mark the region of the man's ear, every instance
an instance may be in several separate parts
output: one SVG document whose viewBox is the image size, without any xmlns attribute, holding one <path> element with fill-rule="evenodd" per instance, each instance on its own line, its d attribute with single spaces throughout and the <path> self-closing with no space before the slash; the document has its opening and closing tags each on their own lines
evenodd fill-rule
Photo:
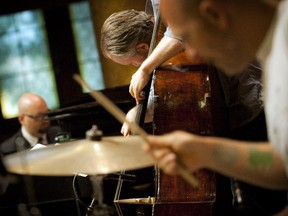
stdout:
<svg viewBox="0 0 288 216">
<path fill-rule="evenodd" d="M 24 117 L 23 115 L 19 115 L 18 118 L 19 123 L 22 124 Z"/>
<path fill-rule="evenodd" d="M 199 10 L 203 17 L 204 18 L 212 25 L 223 30 L 224 28 L 225 30 L 228 26 L 228 20 L 225 12 L 225 8 L 222 6 L 221 2 L 217 1 L 209 0 L 201 0 L 199 6 Z"/>
<path fill-rule="evenodd" d="M 139 52 L 141 52 L 149 50 L 149 45 L 146 43 L 139 43 L 136 47 L 136 51 Z"/>
</svg>

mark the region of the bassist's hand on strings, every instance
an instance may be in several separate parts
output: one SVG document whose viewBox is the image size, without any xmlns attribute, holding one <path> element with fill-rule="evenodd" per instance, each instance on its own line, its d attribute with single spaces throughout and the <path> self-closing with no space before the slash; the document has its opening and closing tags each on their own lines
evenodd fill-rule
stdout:
<svg viewBox="0 0 288 216">
<path fill-rule="evenodd" d="M 134 122 L 136 117 L 137 111 L 136 107 L 134 107 L 130 110 L 129 110 L 125 117 L 125 118 L 127 121 Z M 121 134 L 126 137 L 127 137 L 132 134 L 132 132 L 130 127 L 128 123 L 124 122 L 121 128 Z M 147 123 L 152 122 L 153 118 L 153 112 L 151 107 L 147 107 L 147 109 L 145 115 L 144 123 Z"/>
<path fill-rule="evenodd" d="M 121 128 L 121 134 L 126 137 L 129 137 L 127 136 L 131 135 L 132 131 L 131 133 L 131 129 L 128 123 L 126 122 L 124 122 Z M 129 110 L 125 117 L 126 120 L 132 122 L 134 119 L 135 121 L 136 115 L 136 107 L 133 107 L 133 108 Z"/>
<path fill-rule="evenodd" d="M 135 98 L 137 104 L 139 104 L 141 100 L 142 100 L 145 98 L 145 94 L 143 94 L 143 90 L 148 83 L 151 78 L 151 73 L 148 73 L 143 70 L 141 66 L 133 75 L 130 82 L 129 91 L 131 95 L 131 96 Z"/>
</svg>

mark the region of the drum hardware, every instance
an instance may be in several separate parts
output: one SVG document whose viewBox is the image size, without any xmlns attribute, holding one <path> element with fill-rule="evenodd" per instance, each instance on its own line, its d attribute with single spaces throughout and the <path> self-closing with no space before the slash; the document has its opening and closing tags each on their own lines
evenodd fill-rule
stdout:
<svg viewBox="0 0 288 216">
<path fill-rule="evenodd" d="M 146 198 L 136 198 L 115 200 L 114 202 L 126 204 L 136 204 L 147 205 L 151 205 L 155 204 L 155 197 L 150 197 Z"/>
<path fill-rule="evenodd" d="M 116 210 L 119 216 L 123 216 L 122 211 L 120 205 L 116 202 L 115 201 L 118 200 L 119 200 L 122 186 L 123 184 L 123 180 L 121 175 L 119 175 L 118 183 L 117 184 L 116 191 L 114 197 L 114 203 Z M 123 170 L 119 173 L 124 174 L 125 174 L 125 171 Z"/>
<path fill-rule="evenodd" d="M 100 208 L 96 203 L 99 198 L 97 194 L 99 194 L 99 192 L 93 194 L 93 198 L 90 204 L 87 203 L 80 198 L 76 183 L 77 176 L 87 177 L 87 175 L 79 174 L 75 174 L 75 175 L 73 178 L 73 190 L 75 198 L 77 202 L 78 203 L 86 209 L 87 213 L 86 216 L 95 214 L 93 212 L 93 210 L 96 208 L 99 212 Z M 120 176 L 124 180 L 122 181 L 135 182 L 136 180 L 136 175 L 128 174 L 122 174 L 119 172 L 120 173 L 115 173 L 104 175 L 98 175 L 98 177 L 94 176 L 89 177 L 90 180 L 94 186 L 93 191 L 99 190 L 98 189 L 99 186 L 96 188 L 95 184 L 97 184 L 97 178 L 103 178 L 103 180 L 118 180 Z M 102 207 L 105 206 L 103 203 Z M 102 187 L 100 191 L 104 190 L 102 189 Z M 115 209 L 112 210 L 115 212 Z M 113 211 L 109 212 L 110 213 Z"/>
<path fill-rule="evenodd" d="M 118 172 L 117 173 L 113 173 L 106 175 L 105 179 L 107 179 L 118 180 L 119 178 L 120 175 L 121 177 L 124 181 L 135 182 L 136 180 L 136 175 L 124 173 Z"/>
<path fill-rule="evenodd" d="M 123 176 L 127 175 L 124 170 L 122 170 L 118 180 L 116 191 L 114 197 L 114 205 L 117 211 L 118 215 L 118 216 L 122 216 L 124 215 L 122 211 L 121 204 L 141 204 L 136 208 L 137 214 L 138 215 L 147 215 L 143 213 L 145 212 L 144 207 L 140 206 L 141 205 L 152 205 L 155 203 L 155 199 L 154 197 L 142 198 L 121 199 L 120 198 L 123 183 L 125 180 L 122 176 L 123 174 Z M 145 189 L 151 185 L 150 183 L 146 184 L 143 184 L 132 187 L 135 189 L 141 190 Z"/>
<path fill-rule="evenodd" d="M 104 198 L 103 195 L 103 180 L 111 179 L 116 180 L 122 179 L 122 181 L 130 181 L 135 182 L 136 180 L 136 176 L 131 174 L 126 174 L 122 172 L 118 172 L 120 173 L 116 173 L 104 175 L 100 175 L 90 176 L 91 181 L 93 186 L 93 192 L 94 190 L 93 198 L 90 205 L 87 208 L 87 215 L 85 216 L 93 215 L 98 216 L 107 215 L 107 216 L 115 213 L 115 208 L 113 208 L 103 203 Z M 115 205 L 117 213 L 119 211 L 118 210 L 116 206 Z M 98 201 L 96 206 L 95 203 L 96 201 Z M 117 194 L 117 190 L 116 188 L 116 193 L 114 194 Z M 115 177 L 119 176 L 118 177 L 118 178 Z"/>
<path fill-rule="evenodd" d="M 91 204 L 87 205 L 82 201 L 80 200 L 75 189 L 74 193 L 75 192 L 76 199 L 77 197 L 81 203 L 87 207 L 87 209 L 86 216 L 107 216 L 114 215 L 116 210 L 113 207 L 106 204 L 104 202 L 103 181 L 106 180 L 110 179 L 117 180 L 116 176 L 123 178 L 123 181 L 135 181 L 137 176 L 129 174 L 114 173 L 112 174 L 99 175 L 89 176 L 91 183 L 92 181 L 93 192 Z"/>
<path fill-rule="evenodd" d="M 112 207 L 104 203 L 104 199 L 103 184 L 104 179 L 106 175 L 97 175 L 93 176 L 90 176 L 90 179 L 92 183 L 94 194 L 93 193 L 93 198 L 91 203 L 88 207 L 86 216 L 107 216 L 112 215 L 115 213 L 115 209 Z M 95 206 L 95 202 L 97 201 L 97 203 Z"/>
<path fill-rule="evenodd" d="M 102 131 L 98 129 L 97 125 L 93 125 L 91 129 L 87 131 L 86 132 L 86 139 L 92 140 L 95 141 L 100 141 L 102 137 L 103 133 Z"/>
<path fill-rule="evenodd" d="M 124 216 L 120 205 L 122 204 L 135 205 L 139 205 L 136 207 L 137 215 L 146 215 L 145 212 L 145 206 L 151 206 L 151 211 L 153 207 L 152 207 L 155 203 L 155 197 L 149 197 L 147 198 L 139 198 L 121 199 L 116 199 L 114 200 L 114 204 L 116 208 L 117 212 L 119 216 Z"/>
</svg>

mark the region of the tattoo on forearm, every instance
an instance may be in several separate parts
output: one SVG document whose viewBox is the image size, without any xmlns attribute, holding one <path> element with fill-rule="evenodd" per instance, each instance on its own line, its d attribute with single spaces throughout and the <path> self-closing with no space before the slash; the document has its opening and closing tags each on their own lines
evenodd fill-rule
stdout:
<svg viewBox="0 0 288 216">
<path fill-rule="evenodd" d="M 273 160 L 273 156 L 271 152 L 264 152 L 259 151 L 256 149 L 252 147 L 251 146 L 249 153 L 249 164 L 254 167 L 260 167 L 265 168 L 263 167 L 268 167 L 272 166 Z"/>
</svg>

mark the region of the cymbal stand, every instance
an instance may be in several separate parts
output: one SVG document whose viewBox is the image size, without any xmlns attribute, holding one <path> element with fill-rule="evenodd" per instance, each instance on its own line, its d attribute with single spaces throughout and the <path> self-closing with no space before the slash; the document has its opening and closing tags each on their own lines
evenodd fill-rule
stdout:
<svg viewBox="0 0 288 216">
<path fill-rule="evenodd" d="M 97 175 L 93 176 L 90 176 L 94 193 L 93 195 L 93 199 L 91 203 L 88 208 L 88 215 L 85 216 L 108 216 L 113 215 L 115 210 L 111 207 L 105 204 L 104 201 L 103 184 L 104 178 L 107 176 L 105 175 Z M 97 199 L 98 204 L 94 206 L 94 204 L 96 201 Z"/>
<path fill-rule="evenodd" d="M 120 195 L 122 187 L 123 181 L 122 174 L 126 173 L 125 172 L 123 169 L 120 173 L 118 180 L 117 186 L 115 194 L 114 199 L 114 204 L 116 209 L 119 216 L 123 216 L 123 214 L 119 203 L 117 202 L 115 202 L 116 201 L 120 199 Z"/>
</svg>

